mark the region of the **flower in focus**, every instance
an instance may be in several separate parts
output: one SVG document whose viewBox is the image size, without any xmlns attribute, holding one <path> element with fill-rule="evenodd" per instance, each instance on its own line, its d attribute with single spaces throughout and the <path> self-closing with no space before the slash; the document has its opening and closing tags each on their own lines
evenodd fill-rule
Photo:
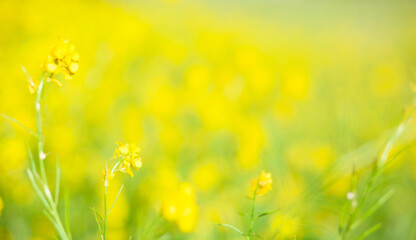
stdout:
<svg viewBox="0 0 416 240">
<path fill-rule="evenodd" d="M 56 79 L 52 77 L 54 74 L 63 73 L 65 79 L 70 80 L 74 74 L 78 71 L 79 67 L 79 55 L 74 45 L 67 40 L 65 40 L 54 47 L 48 56 L 43 66 L 44 70 L 48 73 L 50 73 L 48 80 L 49 81 L 53 82 L 59 86 L 63 85 Z"/>
<path fill-rule="evenodd" d="M 272 180 L 271 173 L 268 173 L 263 170 L 260 175 L 251 181 L 251 191 L 253 195 L 264 195 L 269 192 L 272 188 Z"/>
<path fill-rule="evenodd" d="M 113 159 L 117 158 L 120 159 L 120 166 L 119 170 L 122 172 L 126 172 L 127 173 L 132 177 L 134 176 L 132 169 L 137 170 L 142 166 L 142 162 L 140 157 L 139 156 L 140 148 L 139 148 L 134 144 L 126 144 L 119 142 L 117 142 L 117 147 L 114 154 Z"/>
<path fill-rule="evenodd" d="M 198 210 L 194 193 L 194 190 L 190 183 L 185 182 L 180 184 L 179 189 L 166 197 L 163 202 L 162 207 L 162 213 L 163 217 L 169 221 L 176 222 L 177 225 L 180 231 L 187 233 L 192 232 L 195 227 L 197 220 Z"/>
</svg>

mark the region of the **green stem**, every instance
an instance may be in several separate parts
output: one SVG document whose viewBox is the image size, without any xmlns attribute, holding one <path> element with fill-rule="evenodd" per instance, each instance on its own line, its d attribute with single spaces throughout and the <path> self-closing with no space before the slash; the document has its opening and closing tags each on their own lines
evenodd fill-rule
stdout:
<svg viewBox="0 0 416 240">
<path fill-rule="evenodd" d="M 107 219 L 107 193 L 108 183 L 106 179 L 104 186 L 105 187 L 104 196 L 104 218 L 103 235 L 103 240 L 107 239 L 106 238 Z"/>
<path fill-rule="evenodd" d="M 41 77 L 39 85 L 37 89 L 37 92 L 35 104 L 36 113 L 37 127 L 38 149 L 40 170 L 41 176 L 44 182 L 47 183 L 47 179 L 46 174 L 44 161 L 45 159 L 44 147 L 43 140 L 44 142 L 43 135 L 42 125 L 41 106 L 41 101 L 43 93 L 44 86 L 46 74 L 45 72 Z"/>
<path fill-rule="evenodd" d="M 53 216 L 55 221 L 58 228 L 58 232 L 61 238 L 61 239 L 65 240 L 69 240 L 70 239 L 67 234 L 63 225 L 58 214 L 56 207 L 55 207 L 53 212 L 52 213 Z"/>
<path fill-rule="evenodd" d="M 383 149 L 379 157 L 374 164 L 373 169 L 369 178 L 362 196 L 359 201 L 358 204 L 349 215 L 347 223 L 344 228 L 340 232 L 339 239 L 344 240 L 348 237 L 347 236 L 351 229 L 351 227 L 355 222 L 359 216 L 362 207 L 367 197 L 372 190 L 375 181 L 378 175 L 382 172 L 383 168 L 389 157 L 393 147 L 404 131 L 409 120 L 412 116 L 415 111 L 414 108 L 410 113 L 401 123 L 396 129 Z"/>
<path fill-rule="evenodd" d="M 49 202 L 49 210 L 47 207 L 47 210 L 52 218 L 51 220 L 57 230 L 59 235 L 62 240 L 69 240 L 70 238 L 67 234 L 58 214 L 57 206 L 53 200 L 52 196 L 51 196 L 47 179 L 44 160 L 45 162 L 46 155 L 44 151 L 44 139 L 42 125 L 41 103 L 45 82 L 48 73 L 44 73 L 41 78 L 36 93 L 35 109 L 36 109 L 37 132 L 38 148 L 39 160 L 40 172 L 42 180 L 45 186 L 48 193 L 44 193 Z M 55 199 L 55 200 L 57 204 L 57 199 Z"/>
<path fill-rule="evenodd" d="M 253 233 L 252 232 L 254 223 L 255 207 L 255 202 L 257 194 L 258 186 L 259 188 L 259 184 L 260 178 L 257 184 L 253 195 L 252 206 L 250 220 L 250 224 L 249 229 L 247 235 L 247 239 L 249 240 L 253 239 L 252 238 Z"/>
</svg>

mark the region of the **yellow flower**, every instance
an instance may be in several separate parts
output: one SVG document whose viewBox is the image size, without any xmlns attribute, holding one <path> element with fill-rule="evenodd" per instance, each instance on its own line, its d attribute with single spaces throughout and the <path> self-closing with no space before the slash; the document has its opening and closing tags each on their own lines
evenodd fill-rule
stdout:
<svg viewBox="0 0 416 240">
<path fill-rule="evenodd" d="M 198 208 L 197 206 L 193 188 L 191 184 L 186 182 L 180 184 L 179 189 L 178 189 L 170 195 L 166 196 L 162 204 L 162 215 L 166 220 L 175 222 L 181 232 L 187 233 L 192 232 L 195 227 L 197 220 L 198 212 Z"/>
<path fill-rule="evenodd" d="M 55 74 L 62 72 L 66 79 L 71 79 L 74 74 L 78 71 L 79 67 L 79 55 L 76 51 L 75 46 L 67 40 L 65 40 L 54 47 L 50 53 L 47 57 L 45 62 L 43 66 L 45 72 L 50 73 L 48 80 L 53 82 L 59 86 L 63 85 L 59 81 L 51 77 Z"/>
<path fill-rule="evenodd" d="M 251 191 L 253 196 L 255 195 L 253 194 L 260 195 L 264 195 L 269 192 L 272 188 L 272 180 L 271 173 L 267 173 L 263 170 L 260 175 L 261 176 L 257 177 L 251 181 Z"/>
<path fill-rule="evenodd" d="M 137 170 L 142 166 L 142 162 L 140 157 L 139 156 L 140 148 L 139 148 L 134 144 L 126 144 L 119 142 L 117 142 L 117 147 L 114 154 L 113 159 L 120 159 L 120 166 L 119 170 L 122 172 L 126 172 L 127 173 L 132 177 L 134 176 L 132 169 Z"/>
</svg>

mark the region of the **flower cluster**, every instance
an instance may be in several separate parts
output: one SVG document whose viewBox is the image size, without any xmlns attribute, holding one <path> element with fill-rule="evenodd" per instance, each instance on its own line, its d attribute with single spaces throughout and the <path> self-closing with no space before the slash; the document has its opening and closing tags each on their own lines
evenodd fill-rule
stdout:
<svg viewBox="0 0 416 240">
<path fill-rule="evenodd" d="M 48 56 L 43 66 L 44 70 L 48 73 L 50 73 L 48 80 L 53 82 L 59 86 L 63 85 L 56 79 L 52 77 L 54 74 L 63 73 L 65 79 L 70 80 L 74 74 L 78 71 L 79 67 L 79 55 L 74 45 L 67 40 L 65 40 L 54 47 Z"/>
<path fill-rule="evenodd" d="M 140 157 L 139 156 L 140 148 L 139 148 L 134 144 L 126 144 L 119 142 L 117 142 L 117 147 L 114 154 L 113 159 L 119 159 L 119 170 L 122 172 L 128 173 L 132 178 L 134 175 L 131 169 L 137 170 L 142 166 L 142 162 Z"/>
<path fill-rule="evenodd" d="M 195 227 L 197 220 L 198 210 L 195 197 L 194 190 L 190 183 L 185 182 L 180 184 L 179 189 L 168 196 L 164 199 L 162 206 L 162 213 L 163 217 L 169 221 L 176 222 L 177 225 L 180 231 L 187 233 L 192 231 Z"/>
<path fill-rule="evenodd" d="M 256 195 L 264 195 L 269 192 L 272 188 L 272 180 L 271 173 L 268 173 L 263 170 L 260 175 L 251 181 L 251 192 L 253 196 Z"/>
</svg>

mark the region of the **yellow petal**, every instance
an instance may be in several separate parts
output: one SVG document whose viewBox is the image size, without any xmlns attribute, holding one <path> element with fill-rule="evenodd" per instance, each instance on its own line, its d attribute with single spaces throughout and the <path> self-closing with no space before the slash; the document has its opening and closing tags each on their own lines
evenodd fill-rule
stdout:
<svg viewBox="0 0 416 240">
<path fill-rule="evenodd" d="M 134 177 L 134 175 L 131 169 L 132 168 L 126 168 L 126 172 L 132 177 Z"/>
<path fill-rule="evenodd" d="M 62 83 L 61 82 L 54 78 L 48 78 L 48 80 L 54 83 L 59 87 L 63 86 L 62 85 Z"/>
<path fill-rule="evenodd" d="M 46 68 L 47 71 L 53 73 L 57 70 L 57 65 L 53 63 L 47 63 Z"/>
<path fill-rule="evenodd" d="M 69 68 L 69 70 L 71 73 L 75 73 L 79 68 L 79 64 L 74 62 L 73 64 L 72 62 Z"/>
<path fill-rule="evenodd" d="M 142 165 L 142 162 L 140 158 L 137 160 L 133 161 L 133 164 L 132 164 L 135 169 L 139 169 Z"/>
<path fill-rule="evenodd" d="M 128 152 L 128 147 L 124 146 L 121 146 L 120 145 L 119 150 L 122 154 L 127 154 Z"/>
</svg>

